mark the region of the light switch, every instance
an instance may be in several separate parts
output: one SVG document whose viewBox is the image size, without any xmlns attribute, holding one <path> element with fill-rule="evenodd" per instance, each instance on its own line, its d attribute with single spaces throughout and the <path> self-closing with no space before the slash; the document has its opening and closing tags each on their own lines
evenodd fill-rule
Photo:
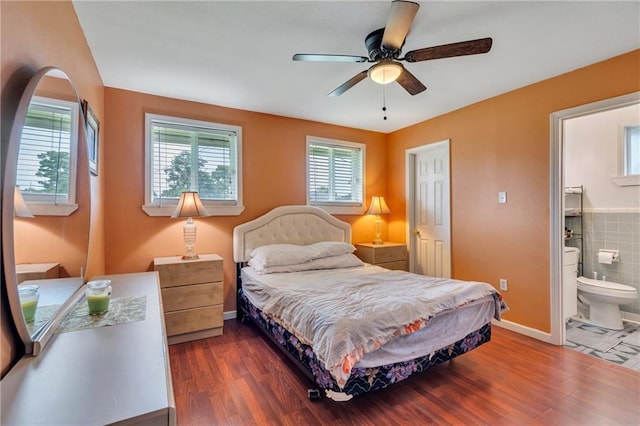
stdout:
<svg viewBox="0 0 640 426">
<path fill-rule="evenodd" d="M 505 192 L 499 192 L 498 197 L 498 202 L 501 204 L 505 204 L 507 201 L 507 193 Z"/>
</svg>

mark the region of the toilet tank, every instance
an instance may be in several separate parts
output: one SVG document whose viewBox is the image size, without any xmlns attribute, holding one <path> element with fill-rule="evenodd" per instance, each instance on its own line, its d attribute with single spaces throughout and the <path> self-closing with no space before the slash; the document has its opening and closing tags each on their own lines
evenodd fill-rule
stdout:
<svg viewBox="0 0 640 426">
<path fill-rule="evenodd" d="M 562 279 L 563 299 L 563 317 L 565 321 L 571 317 L 577 315 L 577 278 L 579 255 L 580 252 L 578 248 L 572 247 L 564 247 L 563 260 L 563 275 Z"/>
<path fill-rule="evenodd" d="M 577 265 L 578 263 L 580 250 L 578 248 L 572 247 L 564 247 L 564 249 L 563 262 L 564 266 L 568 266 L 575 265 L 577 270 Z"/>
</svg>

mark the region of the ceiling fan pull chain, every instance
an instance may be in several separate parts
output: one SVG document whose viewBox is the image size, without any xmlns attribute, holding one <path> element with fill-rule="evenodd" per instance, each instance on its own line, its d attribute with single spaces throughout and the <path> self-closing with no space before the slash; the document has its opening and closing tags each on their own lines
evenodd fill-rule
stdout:
<svg viewBox="0 0 640 426">
<path fill-rule="evenodd" d="M 387 111 L 386 104 L 386 94 L 385 85 L 382 85 L 383 95 L 383 105 L 382 109 L 384 116 L 383 114 L 383 119 L 386 120 L 387 120 L 386 109 Z"/>
</svg>

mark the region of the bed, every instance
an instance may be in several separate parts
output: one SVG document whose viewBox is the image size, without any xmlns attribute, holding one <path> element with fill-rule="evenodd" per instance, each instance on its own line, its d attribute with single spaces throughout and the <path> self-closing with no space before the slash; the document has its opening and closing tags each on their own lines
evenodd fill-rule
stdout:
<svg viewBox="0 0 640 426">
<path fill-rule="evenodd" d="M 325 395 L 333 400 L 346 401 L 357 395 L 386 387 L 474 349 L 490 340 L 492 318 L 499 319 L 507 309 L 501 295 L 490 284 L 424 276 L 402 271 L 393 271 L 363 263 L 353 253 L 350 225 L 330 215 L 320 208 L 308 206 L 281 206 L 258 218 L 235 227 L 233 235 L 238 290 L 237 315 L 242 322 L 254 322 L 314 384 L 308 391 L 309 398 L 316 399 Z"/>
</svg>

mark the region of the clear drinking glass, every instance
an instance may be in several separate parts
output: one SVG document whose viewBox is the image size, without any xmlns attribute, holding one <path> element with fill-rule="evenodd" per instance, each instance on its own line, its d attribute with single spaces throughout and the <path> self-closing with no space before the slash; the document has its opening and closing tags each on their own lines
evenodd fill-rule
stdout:
<svg viewBox="0 0 640 426">
<path fill-rule="evenodd" d="M 25 322 L 30 322 L 34 321 L 39 297 L 39 285 L 20 285 L 18 287 L 19 297 L 24 318 Z"/>
<path fill-rule="evenodd" d="M 89 314 L 93 315 L 106 313 L 109 309 L 109 305 L 112 289 L 110 280 L 98 280 L 87 282 L 86 297 L 88 305 Z"/>
</svg>

